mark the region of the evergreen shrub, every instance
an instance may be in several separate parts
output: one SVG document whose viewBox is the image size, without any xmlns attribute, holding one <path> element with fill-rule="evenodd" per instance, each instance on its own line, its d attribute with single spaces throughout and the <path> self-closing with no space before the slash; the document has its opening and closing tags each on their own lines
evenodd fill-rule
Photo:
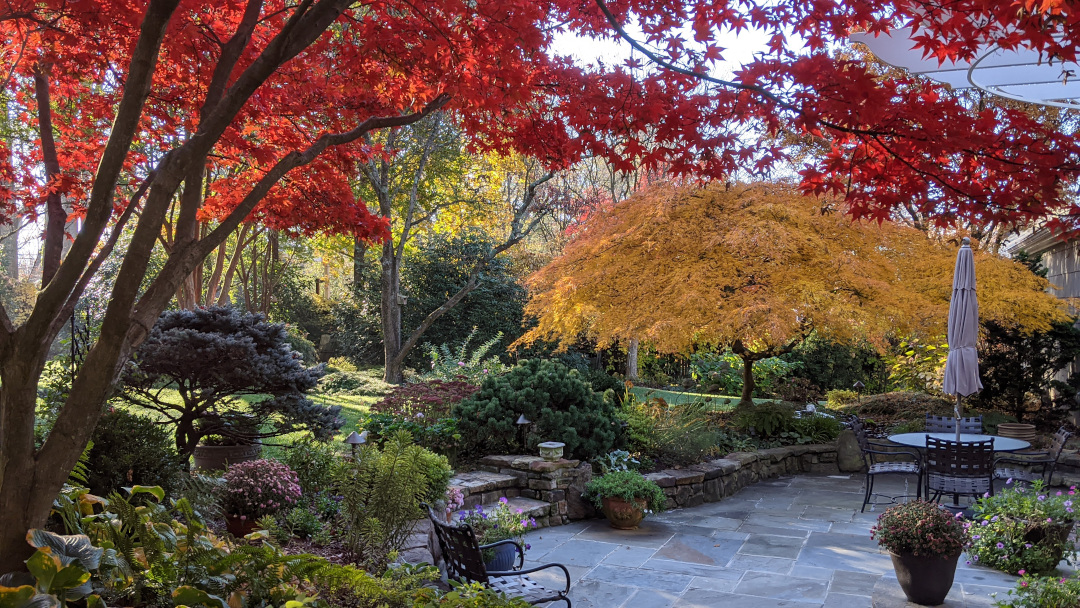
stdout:
<svg viewBox="0 0 1080 608">
<path fill-rule="evenodd" d="M 554 361 L 533 359 L 524 361 L 502 376 L 489 376 L 484 380 L 479 392 L 452 408 L 451 414 L 458 419 L 458 428 L 466 448 L 474 452 L 499 453 L 522 452 L 535 453 L 536 444 L 546 441 L 559 441 L 565 443 L 565 455 L 585 460 L 607 453 L 616 446 L 620 429 L 614 404 L 595 391 L 576 371 Z M 526 446 L 521 446 L 518 420 L 523 414 L 531 423 L 527 429 Z"/>
</svg>

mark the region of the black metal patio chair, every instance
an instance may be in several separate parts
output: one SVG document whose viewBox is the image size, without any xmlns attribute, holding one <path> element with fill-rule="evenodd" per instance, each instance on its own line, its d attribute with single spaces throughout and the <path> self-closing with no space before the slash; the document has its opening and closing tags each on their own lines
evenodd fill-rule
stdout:
<svg viewBox="0 0 1080 608">
<path fill-rule="evenodd" d="M 953 417 L 949 417 L 937 416 L 927 413 L 925 417 L 926 433 L 954 433 L 956 429 L 957 419 Z M 960 418 L 960 430 L 961 434 L 983 434 L 983 428 L 982 415 L 978 416 Z"/>
<path fill-rule="evenodd" d="M 524 562 L 524 548 L 514 540 L 505 540 L 485 545 L 479 545 L 473 530 L 468 524 L 451 525 L 440 520 L 432 509 L 425 504 L 425 508 L 432 523 L 445 562 L 448 578 L 470 582 L 477 582 L 511 597 L 521 598 L 533 605 L 556 601 L 564 601 L 567 608 L 571 608 L 571 601 L 567 596 L 570 589 L 570 574 L 565 566 L 557 563 L 545 564 L 534 568 L 522 569 Z M 488 571 L 483 557 L 483 550 L 510 544 L 517 550 L 517 564 L 509 571 Z M 526 575 L 551 568 L 561 569 L 566 581 L 565 589 L 560 590 L 547 589 L 531 579 Z"/>
<path fill-rule="evenodd" d="M 997 458 L 994 463 L 994 478 L 1002 480 L 1010 479 L 1028 483 L 1041 479 L 1048 485 L 1051 481 L 1054 471 L 1067 441 L 1073 435 L 1062 426 L 1055 434 L 1049 449 L 1044 451 L 1028 452 L 1019 452 Z"/>
<path fill-rule="evenodd" d="M 851 426 L 863 455 L 866 470 L 866 490 L 861 510 L 863 513 L 873 494 L 874 481 L 877 476 L 884 475 L 916 475 L 916 497 L 921 498 L 923 484 L 921 462 L 919 454 L 913 451 L 896 449 L 894 445 L 870 440 L 860 419 L 856 418 L 851 421 Z M 886 456 L 890 460 L 883 460 Z M 903 460 L 894 460 L 899 457 Z"/>
<path fill-rule="evenodd" d="M 986 494 L 993 495 L 994 458 L 993 439 L 973 442 L 958 442 L 950 440 L 941 440 L 928 435 L 926 439 L 926 460 L 925 475 L 926 485 L 925 494 L 928 500 L 939 500 L 942 494 L 949 494 L 954 496 L 954 505 L 958 504 L 960 496 L 970 496 L 977 498 Z"/>
</svg>

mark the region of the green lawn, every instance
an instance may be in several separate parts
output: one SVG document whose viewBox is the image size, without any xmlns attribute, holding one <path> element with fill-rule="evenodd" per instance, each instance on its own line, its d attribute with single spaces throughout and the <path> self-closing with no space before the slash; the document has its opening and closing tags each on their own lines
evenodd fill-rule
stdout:
<svg viewBox="0 0 1080 608">
<path fill-rule="evenodd" d="M 339 394 L 334 395 L 313 393 L 308 396 L 314 402 L 321 405 L 336 405 L 341 407 L 341 416 L 345 419 L 345 423 L 335 436 L 332 441 L 340 444 L 348 434 L 358 429 L 359 420 L 380 397 Z M 266 440 L 267 445 L 264 449 L 264 455 L 273 455 L 275 451 L 281 448 L 272 444 L 281 444 L 288 445 L 300 438 L 303 433 L 295 433 L 272 438 Z M 116 407 L 125 408 L 135 413 L 159 420 L 163 419 L 162 415 L 156 411 L 129 404 L 120 399 L 116 399 L 111 403 Z M 180 399 L 179 394 L 174 390 L 165 390 L 162 395 L 164 399 L 179 403 Z M 261 398 L 261 396 L 247 396 L 242 399 L 249 401 Z"/>
<path fill-rule="evenodd" d="M 719 410 L 730 410 L 736 406 L 741 397 L 735 396 L 727 396 L 687 392 L 680 392 L 644 387 L 634 387 L 629 390 L 640 399 L 647 399 L 656 397 L 664 399 L 669 404 L 674 405 L 702 401 L 706 401 Z M 754 399 L 755 404 L 771 400 L 768 399 Z"/>
</svg>

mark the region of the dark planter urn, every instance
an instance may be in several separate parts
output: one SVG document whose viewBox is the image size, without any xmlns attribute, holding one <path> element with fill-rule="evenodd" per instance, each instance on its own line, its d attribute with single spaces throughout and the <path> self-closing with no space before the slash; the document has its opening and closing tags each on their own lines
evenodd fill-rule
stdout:
<svg viewBox="0 0 1080 608">
<path fill-rule="evenodd" d="M 908 600 L 916 604 L 933 606 L 943 603 L 952 586 L 956 568 L 960 553 L 954 555 L 937 557 L 915 556 L 910 553 L 899 554 L 890 552 L 890 554 L 898 581 Z"/>
<path fill-rule="evenodd" d="M 644 500 L 637 500 L 630 502 L 618 497 L 604 497 L 602 501 L 602 511 L 613 528 L 625 530 L 637 529 L 644 516 L 646 504 Z"/>
<path fill-rule="evenodd" d="M 486 571 L 493 572 L 497 571 L 504 572 L 513 570 L 518 555 L 518 551 L 514 545 L 508 543 L 489 550 L 495 554 L 485 562 Z"/>
<path fill-rule="evenodd" d="M 1025 522 L 1027 528 L 1023 538 L 1024 542 L 1033 546 L 1032 552 L 1049 549 L 1049 558 L 1045 561 L 1049 564 L 1045 571 L 1052 572 L 1063 558 L 1074 523 L 1070 522 L 1037 523 Z M 1023 550 L 1021 550 L 1019 558 L 1023 559 Z"/>
<path fill-rule="evenodd" d="M 257 524 L 256 519 L 249 517 L 244 517 L 236 515 L 226 515 L 226 528 L 229 533 L 238 538 L 242 538 L 255 531 Z"/>
<path fill-rule="evenodd" d="M 251 445 L 215 446 L 197 445 L 193 452 L 193 456 L 195 468 L 205 471 L 222 470 L 226 469 L 228 465 L 257 459 L 261 453 L 261 444 L 253 444 Z"/>
</svg>

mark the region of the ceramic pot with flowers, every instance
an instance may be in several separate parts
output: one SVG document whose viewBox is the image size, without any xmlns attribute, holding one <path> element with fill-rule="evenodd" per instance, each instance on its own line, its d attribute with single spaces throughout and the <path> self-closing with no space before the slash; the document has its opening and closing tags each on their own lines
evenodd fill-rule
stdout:
<svg viewBox="0 0 1080 608">
<path fill-rule="evenodd" d="M 254 530 L 257 520 L 265 515 L 271 515 L 297 504 L 301 495 L 301 491 L 296 473 L 279 461 L 267 459 L 261 459 L 232 465 L 227 469 L 224 477 L 225 485 L 223 499 L 223 506 L 226 514 L 229 531 L 236 536 L 243 536 Z"/>
<path fill-rule="evenodd" d="M 931 502 L 917 500 L 891 507 L 879 516 L 877 525 L 872 528 L 871 537 L 877 540 L 880 546 L 889 552 L 899 584 L 909 601 L 922 605 L 938 605 L 943 603 L 953 584 L 958 559 L 968 543 L 968 524 L 952 513 Z"/>
<path fill-rule="evenodd" d="M 1028 486 L 1007 480 L 1002 489 L 994 495 L 981 497 L 974 505 L 974 519 L 971 532 L 972 544 L 969 553 L 978 564 L 1012 574 L 1021 573 L 1042 574 L 1054 571 L 1062 560 L 1074 561 L 1078 554 L 1076 546 L 1070 539 L 1080 504 L 1075 486 L 1068 489 L 1047 488 L 1040 479 Z"/>
</svg>

